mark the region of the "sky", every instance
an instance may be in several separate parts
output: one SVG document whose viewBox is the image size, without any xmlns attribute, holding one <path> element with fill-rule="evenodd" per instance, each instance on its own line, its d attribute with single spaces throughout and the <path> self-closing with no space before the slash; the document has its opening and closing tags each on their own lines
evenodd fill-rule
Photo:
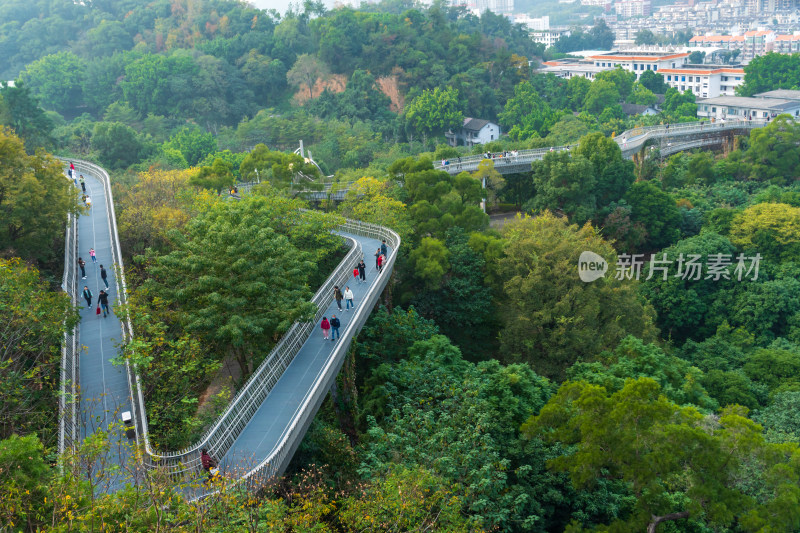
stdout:
<svg viewBox="0 0 800 533">
<path fill-rule="evenodd" d="M 302 6 L 303 0 L 246 0 L 250 3 L 261 9 L 275 9 L 283 15 L 286 11 L 290 2 L 296 5 Z M 333 0 L 323 0 L 326 6 L 330 8 L 333 6 Z"/>
</svg>

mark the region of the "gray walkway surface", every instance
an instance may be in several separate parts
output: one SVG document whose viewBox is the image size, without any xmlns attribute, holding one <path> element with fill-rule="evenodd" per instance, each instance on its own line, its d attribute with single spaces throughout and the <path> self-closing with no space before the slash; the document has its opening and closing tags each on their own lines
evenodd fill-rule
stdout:
<svg viewBox="0 0 800 533">
<path fill-rule="evenodd" d="M 111 361 L 119 355 L 118 345 L 122 337 L 121 325 L 114 313 L 118 288 L 115 279 L 115 268 L 112 263 L 110 227 L 106 207 L 106 199 L 102 184 L 98 178 L 84 173 L 87 192 L 92 201 L 91 213 L 82 215 L 78 218 L 78 255 L 86 261 L 86 280 L 80 279 L 80 269 L 76 268 L 78 296 L 80 307 L 79 343 L 80 349 L 79 366 L 81 406 L 79 413 L 82 439 L 100 429 L 109 430 L 109 424 L 119 424 L 121 412 L 131 410 L 125 366 L 114 366 Z M 112 448 L 98 467 L 107 471 L 109 466 L 124 463 L 128 455 L 127 446 L 113 446 L 127 441 L 119 428 L 112 429 Z M 110 314 L 106 317 L 96 312 L 100 290 L 106 288 L 99 273 L 101 263 L 107 272 Z M 86 285 L 92 293 L 92 304 L 89 308 L 81 293 Z M 93 247 L 96 253 L 97 263 L 91 260 L 89 253 Z M 117 486 L 117 481 L 108 479 L 109 486 Z"/>
</svg>

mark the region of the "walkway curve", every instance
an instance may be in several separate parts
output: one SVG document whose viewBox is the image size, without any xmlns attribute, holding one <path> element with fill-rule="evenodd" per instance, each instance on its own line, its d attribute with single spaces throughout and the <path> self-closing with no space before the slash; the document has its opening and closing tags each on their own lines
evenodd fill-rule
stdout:
<svg viewBox="0 0 800 533">
<path fill-rule="evenodd" d="M 232 474 L 252 484 L 261 485 L 284 471 L 318 409 L 334 382 L 352 340 L 364 324 L 390 278 L 401 244 L 400 235 L 388 228 L 349 219 L 337 230 L 350 250 L 311 300 L 319 306 L 314 322 L 294 323 L 236 395 L 224 412 L 198 442 L 180 451 L 156 452 L 149 441 L 146 411 L 138 372 L 125 361 L 126 385 L 119 385 L 113 393 L 120 396 L 115 413 L 130 409 L 136 429 L 136 442 L 144 452 L 145 466 L 165 471 L 177 481 L 193 481 L 201 471 L 200 450 L 205 447 Z M 108 215 L 110 255 L 118 273 L 116 297 L 122 302 L 126 302 L 126 286 L 109 176 L 105 170 L 90 162 L 73 160 L 78 174 L 102 184 L 102 198 L 93 196 L 94 210 L 105 208 Z M 357 306 L 348 320 L 343 320 L 341 342 L 320 345 L 320 336 L 316 335 L 320 318 L 335 312 L 332 294 L 334 285 L 351 286 Z M 79 406 L 75 397 L 63 394 L 61 452 L 76 445 L 81 437 L 80 424 L 75 423 Z M 79 350 L 65 349 L 63 353 L 62 389 L 68 392 L 90 372 L 95 372 L 98 366 L 78 365 Z M 65 290 L 71 290 L 74 300 L 77 285 L 66 282 L 77 279 L 73 240 L 76 232 L 68 230 L 65 258 Z M 367 260 L 384 239 L 390 251 L 382 273 L 374 272 L 374 261 Z M 367 284 L 354 284 L 352 275 L 353 267 L 363 257 L 368 267 Z M 133 336 L 129 317 L 120 317 L 119 341 L 124 342 Z M 259 439 L 249 438 L 258 433 Z"/>
</svg>

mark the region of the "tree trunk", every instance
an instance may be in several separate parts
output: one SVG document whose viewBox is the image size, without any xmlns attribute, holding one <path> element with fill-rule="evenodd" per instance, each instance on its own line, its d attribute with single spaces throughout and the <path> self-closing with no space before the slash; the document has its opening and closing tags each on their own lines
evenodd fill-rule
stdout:
<svg viewBox="0 0 800 533">
<path fill-rule="evenodd" d="M 682 512 L 672 513 L 665 515 L 661 516 L 651 515 L 651 521 L 648 525 L 647 529 L 647 533 L 656 533 L 657 526 L 662 522 L 676 520 L 684 518 L 688 518 L 690 514 L 689 511 L 684 511 Z"/>
</svg>

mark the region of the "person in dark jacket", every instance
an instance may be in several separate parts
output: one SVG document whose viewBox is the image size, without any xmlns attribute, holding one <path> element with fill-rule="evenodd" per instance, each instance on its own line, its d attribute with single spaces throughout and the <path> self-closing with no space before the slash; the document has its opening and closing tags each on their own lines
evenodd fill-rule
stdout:
<svg viewBox="0 0 800 533">
<path fill-rule="evenodd" d="M 107 272 L 103 266 L 102 263 L 99 268 L 100 268 L 100 274 L 107 290 L 109 286 L 107 279 Z"/>
<path fill-rule="evenodd" d="M 341 304 L 343 297 L 343 295 L 337 284 L 334 288 L 334 298 L 340 311 L 342 310 L 342 304 Z"/>
<path fill-rule="evenodd" d="M 340 320 L 335 316 L 337 315 L 333 315 L 330 321 L 331 331 L 331 340 L 334 341 L 339 337 L 339 328 L 341 325 Z"/>
<path fill-rule="evenodd" d="M 91 308 L 93 295 L 92 293 L 88 288 L 88 286 L 85 286 L 82 295 L 85 299 L 87 302 L 87 306 Z"/>
<path fill-rule="evenodd" d="M 98 297 L 98 301 L 103 311 L 103 316 L 106 317 L 108 313 L 110 313 L 108 302 L 108 294 L 103 290 L 101 290 Z"/>
<path fill-rule="evenodd" d="M 85 261 L 81 258 L 83 257 L 79 257 L 78 260 L 78 264 L 81 270 L 81 273 L 82 279 L 86 279 L 85 266 Z"/>
<path fill-rule="evenodd" d="M 386 257 L 388 257 L 388 250 L 385 239 L 382 240 L 381 249 L 381 254 L 385 256 Z"/>
<path fill-rule="evenodd" d="M 362 258 L 358 264 L 358 266 L 360 277 L 360 279 L 365 282 L 366 281 L 365 274 L 366 267 L 363 259 Z"/>
<path fill-rule="evenodd" d="M 381 261 L 380 262 L 380 258 L 382 255 L 381 250 L 382 249 L 378 248 L 375 253 L 374 255 L 376 259 L 376 269 L 379 269 Z"/>
</svg>

